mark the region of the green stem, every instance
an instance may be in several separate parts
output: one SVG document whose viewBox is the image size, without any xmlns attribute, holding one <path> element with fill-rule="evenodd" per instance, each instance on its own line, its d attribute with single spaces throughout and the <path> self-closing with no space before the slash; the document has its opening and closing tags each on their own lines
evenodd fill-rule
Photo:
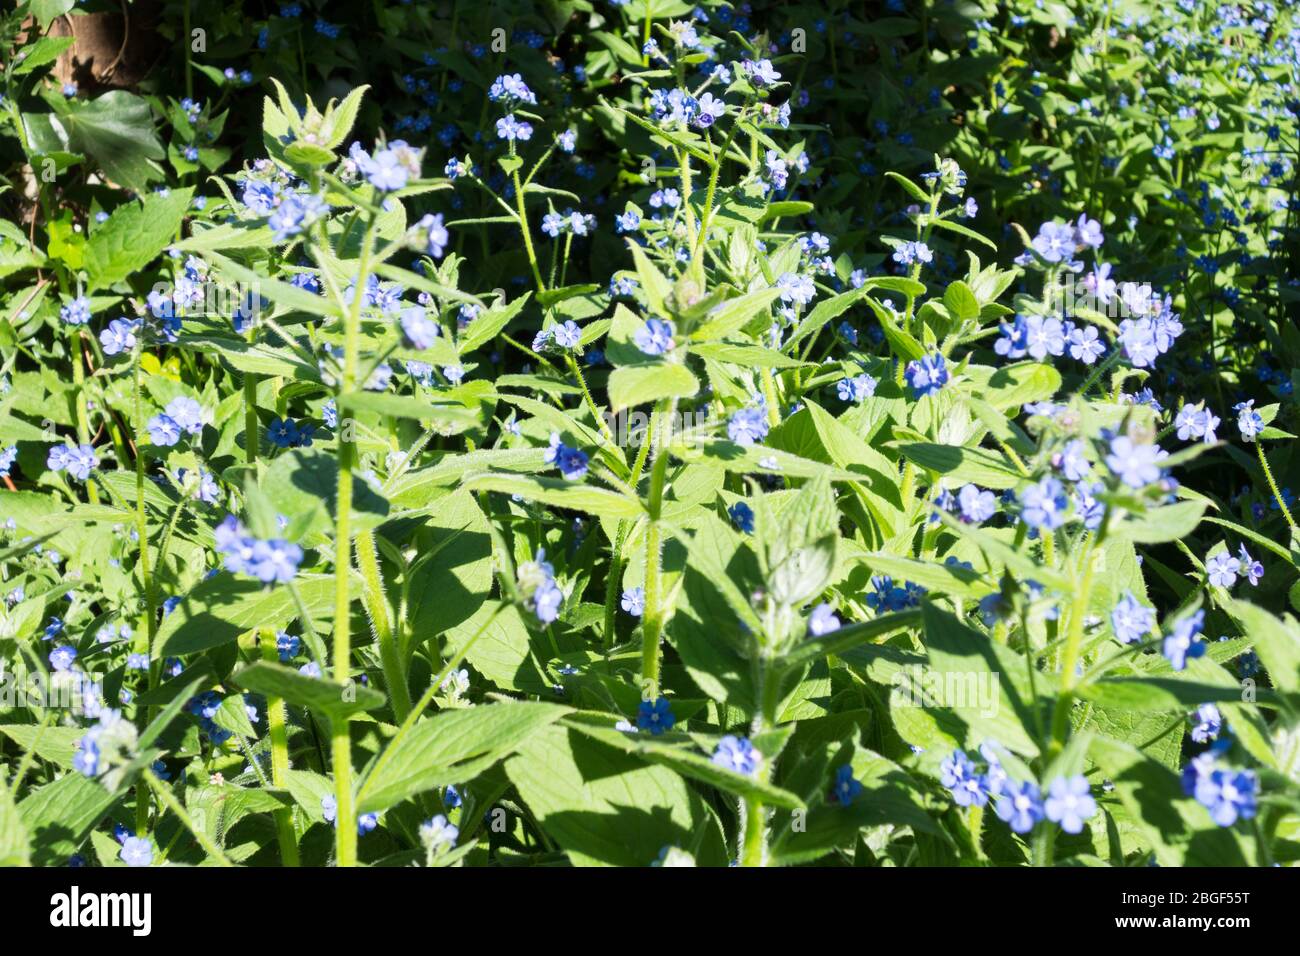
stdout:
<svg viewBox="0 0 1300 956">
<path fill-rule="evenodd" d="M 1095 574 L 1097 552 L 1104 543 L 1109 513 L 1105 511 L 1094 542 L 1085 543 L 1082 558 L 1082 579 L 1075 591 L 1071 607 L 1066 640 L 1062 658 L 1061 688 L 1055 704 L 1052 725 L 1052 738 L 1048 755 L 1053 757 L 1062 751 L 1069 729 L 1069 716 L 1078 680 L 1076 671 L 1080 656 L 1085 620 Z"/>
<path fill-rule="evenodd" d="M 615 444 L 615 439 L 605 417 L 596 404 L 581 370 L 572 352 L 566 352 L 566 358 L 571 372 L 575 376 L 580 387 L 585 401 L 595 420 L 602 434 L 611 444 Z"/>
<path fill-rule="evenodd" d="M 364 599 L 378 642 L 382 666 L 395 717 L 399 722 L 405 719 L 411 708 L 411 700 L 403 663 L 389 613 L 373 533 L 368 530 L 358 533 L 356 540 L 356 562 L 365 582 Z"/>
<path fill-rule="evenodd" d="M 278 789 L 285 789 L 289 767 L 287 723 L 285 702 L 281 697 L 267 696 L 267 716 L 270 741 L 272 783 Z M 274 816 L 282 863 L 289 867 L 297 867 L 300 863 L 293 823 L 293 809 L 285 807 L 274 811 Z M 263 659 L 273 662 L 278 660 L 274 630 L 264 629 L 259 633 Z"/>
<path fill-rule="evenodd" d="M 339 430 L 337 506 L 335 537 L 335 590 L 333 660 L 332 675 L 337 682 L 350 681 L 350 579 L 352 542 L 351 511 L 356 448 L 349 429 L 342 426 Z M 336 806 L 336 864 L 340 867 L 356 866 L 357 842 L 349 716 L 341 713 L 331 719 L 331 737 Z M 352 302 L 344 317 L 344 363 L 339 396 L 350 394 L 355 387 L 360 339 L 360 327 L 363 293 L 370 269 L 376 218 L 370 215 L 363 240 Z"/>
<path fill-rule="evenodd" d="M 1292 532 L 1292 537 L 1300 537 L 1300 528 L 1291 514 L 1290 510 L 1279 490 L 1263 449 L 1262 443 L 1257 438 L 1256 443 L 1258 457 L 1267 482 L 1276 502 Z"/>
<path fill-rule="evenodd" d="M 546 292 L 546 286 L 542 278 L 532 239 L 525 208 L 524 194 L 517 168 L 512 174 L 513 183 L 515 192 L 518 219 L 531 269 L 537 288 L 538 292 Z"/>
<path fill-rule="evenodd" d="M 660 663 L 659 652 L 664 620 L 661 591 L 661 531 L 659 523 L 669 455 L 666 451 L 674 402 L 664 399 L 655 409 L 651 437 L 655 444 L 653 465 L 647 506 L 645 604 L 642 643 L 642 694 L 658 694 Z"/>
</svg>

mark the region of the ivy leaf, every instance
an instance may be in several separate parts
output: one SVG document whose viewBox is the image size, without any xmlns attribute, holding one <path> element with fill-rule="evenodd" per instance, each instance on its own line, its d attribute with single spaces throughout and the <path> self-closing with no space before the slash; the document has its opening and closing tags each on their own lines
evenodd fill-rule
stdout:
<svg viewBox="0 0 1300 956">
<path fill-rule="evenodd" d="M 91 101 L 80 101 L 59 117 L 67 131 L 70 149 L 93 157 L 111 181 L 129 189 L 142 193 L 151 181 L 161 178 L 161 171 L 155 161 L 165 158 L 165 152 L 154 130 L 152 115 L 148 102 L 141 97 L 123 90 L 113 90 Z"/>
</svg>

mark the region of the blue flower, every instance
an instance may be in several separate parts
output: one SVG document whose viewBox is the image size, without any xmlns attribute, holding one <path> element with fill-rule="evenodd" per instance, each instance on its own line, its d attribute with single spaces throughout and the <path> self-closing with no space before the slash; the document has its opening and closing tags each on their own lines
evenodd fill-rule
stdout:
<svg viewBox="0 0 1300 956">
<path fill-rule="evenodd" d="M 449 242 L 449 233 L 444 223 L 443 214 L 426 214 L 416 222 L 414 229 L 422 244 L 425 251 L 431 258 L 438 259 L 445 254 L 445 248 Z"/>
<path fill-rule="evenodd" d="M 153 847 L 151 842 L 147 839 L 136 836 L 129 836 L 123 841 L 119 856 L 126 865 L 133 867 L 146 867 L 151 865 L 153 860 Z"/>
<path fill-rule="evenodd" d="M 1238 424 L 1243 440 L 1248 443 L 1254 443 L 1257 437 L 1264 428 L 1265 424 L 1260 414 L 1253 409 L 1254 401 L 1250 400 L 1233 405 L 1233 410 L 1238 413 Z"/>
<path fill-rule="evenodd" d="M 640 617 L 644 614 L 645 600 L 644 587 L 636 586 L 623 591 L 621 598 L 621 607 L 625 612 L 634 617 Z"/>
<path fill-rule="evenodd" d="M 1071 357 L 1089 366 L 1093 364 L 1105 353 L 1106 349 L 1104 342 L 1100 340 L 1097 329 L 1091 326 L 1075 326 L 1071 322 L 1068 326 L 1067 339 L 1068 350 Z"/>
<path fill-rule="evenodd" d="M 824 602 L 817 605 L 811 613 L 808 625 L 808 633 L 814 637 L 824 635 L 838 630 L 842 625 L 831 604 Z"/>
<path fill-rule="evenodd" d="M 488 97 L 492 102 L 507 102 L 514 101 L 533 105 L 537 103 L 536 97 L 519 74 L 500 75 L 493 82 L 489 88 Z"/>
<path fill-rule="evenodd" d="M 412 306 L 402 310 L 399 316 L 399 323 L 405 343 L 412 349 L 421 350 L 431 348 L 438 337 L 440 330 L 438 325 L 427 317 L 424 308 L 417 306 Z"/>
<path fill-rule="evenodd" d="M 1049 785 L 1047 798 L 1044 803 L 1044 809 L 1047 819 L 1058 823 L 1066 833 L 1077 834 L 1082 831 L 1085 820 L 1093 816 L 1097 810 L 1095 799 L 1091 796 L 1088 782 L 1082 774 L 1071 777 L 1056 777 Z"/>
<path fill-rule="evenodd" d="M 578 348 L 581 338 L 581 330 L 573 320 L 566 320 L 563 324 L 555 325 L 551 331 L 554 342 L 557 346 L 571 350 Z"/>
<path fill-rule="evenodd" d="M 1162 653 L 1170 662 L 1175 671 L 1185 670 L 1187 660 L 1201 657 L 1206 652 L 1206 643 L 1197 639 L 1203 627 L 1205 614 L 1203 610 L 1199 610 L 1177 622 L 1171 634 L 1167 635 L 1162 642 Z"/>
<path fill-rule="evenodd" d="M 1210 743 L 1217 738 L 1222 728 L 1222 716 L 1216 705 L 1212 703 L 1199 705 L 1195 713 L 1197 723 L 1192 729 L 1190 735 L 1194 742 L 1202 744 Z"/>
<path fill-rule="evenodd" d="M 841 379 L 836 385 L 838 397 L 842 400 L 860 403 L 874 394 L 879 380 L 869 375 L 864 373 Z"/>
<path fill-rule="evenodd" d="M 1196 405 L 1184 405 L 1179 411 L 1174 422 L 1179 440 L 1199 439 L 1208 444 L 1216 441 L 1215 428 L 1220 424 L 1220 419 L 1207 409 L 1203 402 Z"/>
<path fill-rule="evenodd" d="M 669 702 L 666 697 L 660 696 L 652 701 L 643 699 L 639 704 L 637 718 L 637 727 L 642 730 L 649 730 L 655 737 L 672 728 L 675 723 L 675 717 L 672 712 Z"/>
<path fill-rule="evenodd" d="M 957 495 L 957 503 L 962 521 L 966 523 L 977 524 L 992 518 L 996 512 L 996 499 L 991 491 L 983 490 L 972 484 L 966 484 L 959 491 Z"/>
<path fill-rule="evenodd" d="M 1017 782 L 1008 780 L 996 804 L 996 811 L 999 818 L 1008 823 L 1014 832 L 1024 834 L 1030 832 L 1038 821 L 1043 819 L 1045 812 L 1037 785 L 1030 781 Z"/>
<path fill-rule="evenodd" d="M 1241 573 L 1247 577 L 1251 586 L 1257 586 L 1265 573 L 1263 565 L 1252 557 L 1243 544 L 1241 544 L 1238 552 L 1241 564 Z M 0 461 L 4 456 L 0 454 Z"/>
<path fill-rule="evenodd" d="M 438 814 L 420 825 L 419 833 L 421 840 L 428 849 L 435 853 L 447 848 L 454 846 L 459 836 L 459 828 L 448 821 L 445 815 Z"/>
<path fill-rule="evenodd" d="M 87 444 L 75 445 L 53 446 L 47 454 L 47 467 L 54 471 L 66 471 L 70 476 L 86 482 L 92 472 L 99 464 L 92 445 Z"/>
<path fill-rule="evenodd" d="M 77 326 L 86 324 L 91 316 L 89 300 L 83 296 L 78 296 L 60 308 L 60 319 L 68 325 Z"/>
<path fill-rule="evenodd" d="M 937 392 L 948 382 L 950 378 L 943 355 L 937 352 L 924 356 L 920 359 L 909 362 L 905 370 L 904 376 L 907 383 L 912 390 L 914 398 L 919 399 L 925 395 Z"/>
<path fill-rule="evenodd" d="M 1154 610 L 1141 604 L 1131 592 L 1127 592 L 1116 604 L 1112 610 L 1110 616 L 1113 631 L 1117 640 L 1125 644 L 1134 643 L 1153 631 L 1155 621 Z"/>
<path fill-rule="evenodd" d="M 781 75 L 773 66 L 770 60 L 765 59 L 756 60 L 746 59 L 741 62 L 741 71 L 754 87 L 761 89 L 773 85 L 780 79 Z"/>
<path fill-rule="evenodd" d="M 0 478 L 8 478 L 16 458 L 18 450 L 16 446 L 11 446 L 7 448 L 0 448 Z"/>
<path fill-rule="evenodd" d="M 910 241 L 905 241 L 898 246 L 892 256 L 893 260 L 904 265 L 912 265 L 918 263 L 929 263 L 933 261 L 933 252 L 924 242 Z"/>
<path fill-rule="evenodd" d="M 1045 222 L 1040 225 L 1037 236 L 1030 243 L 1035 252 L 1047 262 L 1054 263 L 1063 261 L 1073 252 L 1076 240 L 1075 231 L 1071 225 L 1052 222 Z"/>
<path fill-rule="evenodd" d="M 533 133 L 533 128 L 529 122 L 517 120 L 512 113 L 496 121 L 496 131 L 498 137 L 512 142 L 517 141 L 526 141 L 530 139 Z"/>
<path fill-rule="evenodd" d="M 1056 478 L 1049 476 L 1021 491 L 1020 500 L 1022 508 L 1021 519 L 1032 528 L 1050 531 L 1060 527 L 1065 523 L 1069 508 L 1070 500 L 1063 484 Z"/>
<path fill-rule="evenodd" d="M 673 349 L 675 344 L 674 339 L 675 329 L 672 322 L 657 318 L 651 318 L 634 334 L 634 342 L 641 351 L 648 355 L 661 355 Z"/>
<path fill-rule="evenodd" d="M 792 272 L 784 272 L 777 278 L 776 286 L 780 291 L 780 296 L 783 302 L 793 302 L 799 305 L 808 305 L 816 295 L 816 288 L 812 278 L 803 274 Z"/>
<path fill-rule="evenodd" d="M 100 334 L 101 344 L 106 355 L 115 355 L 132 350 L 136 343 L 136 332 L 139 322 L 122 319 L 114 319 Z"/>
<path fill-rule="evenodd" d="M 728 770 L 751 777 L 757 773 L 762 757 L 748 738 L 726 735 L 719 742 L 712 757 L 713 763 Z"/>
<path fill-rule="evenodd" d="M 545 464 L 557 466 L 565 480 L 575 481 L 580 480 L 587 474 L 589 459 L 588 455 L 580 450 L 568 446 L 561 441 L 558 433 L 551 433 L 550 442 L 544 456 Z"/>
<path fill-rule="evenodd" d="M 755 516 L 753 511 L 744 501 L 738 501 L 727 509 L 728 516 L 736 527 L 745 534 L 752 534 L 754 530 L 754 522 Z"/>
<path fill-rule="evenodd" d="M 1169 454 L 1153 443 L 1138 443 L 1126 435 L 1119 435 L 1112 439 L 1105 462 L 1109 469 L 1126 485 L 1139 490 L 1159 480 L 1164 472 L 1159 463 Z"/>
<path fill-rule="evenodd" d="M 276 632 L 276 649 L 281 662 L 286 663 L 300 652 L 301 640 L 298 636 L 290 635 L 285 632 Z"/>
<path fill-rule="evenodd" d="M 318 195 L 306 193 L 290 193 L 273 211 L 268 218 L 267 225 L 272 229 L 274 241 L 280 242 L 299 234 L 319 218 L 327 208 L 324 199 Z"/>
<path fill-rule="evenodd" d="M 832 789 L 833 798 L 842 806 L 849 806 L 863 791 L 863 785 L 853 777 L 853 769 L 851 765 L 845 764 L 837 768 Z"/>
<path fill-rule="evenodd" d="M 169 416 L 165 414 L 154 415 L 147 424 L 151 440 L 157 446 L 173 446 L 179 442 L 181 432 L 177 423 Z"/>
<path fill-rule="evenodd" d="M 951 792 L 955 803 L 959 806 L 986 806 L 990 793 L 987 778 L 977 772 L 974 763 L 963 750 L 957 749 L 940 764 L 940 783 Z"/>
<path fill-rule="evenodd" d="M 1239 819 L 1250 819 L 1255 816 L 1258 782 L 1255 773 L 1245 770 L 1215 769 L 1198 777 L 1194 789 L 1194 798 L 1206 807 L 1215 823 L 1223 827 L 1232 826 Z"/>
<path fill-rule="evenodd" d="M 748 446 L 761 441 L 767 436 L 769 429 L 765 405 L 753 405 L 741 409 L 734 413 L 728 423 L 728 438 L 738 444 Z"/>
<path fill-rule="evenodd" d="M 71 670 L 78 653 L 76 649 L 70 645 L 63 645 L 54 649 L 48 656 L 50 665 L 55 671 L 66 672 Z"/>
<path fill-rule="evenodd" d="M 1242 569 L 1239 559 L 1224 551 L 1213 555 L 1204 563 L 1208 582 L 1212 585 L 1229 589 L 1236 583 L 1238 573 Z"/>
</svg>

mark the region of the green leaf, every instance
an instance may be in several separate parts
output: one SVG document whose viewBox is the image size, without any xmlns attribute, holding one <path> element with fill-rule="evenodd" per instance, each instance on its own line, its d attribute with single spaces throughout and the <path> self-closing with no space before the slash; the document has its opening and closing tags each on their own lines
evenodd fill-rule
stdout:
<svg viewBox="0 0 1300 956">
<path fill-rule="evenodd" d="M 223 572 L 196 585 L 163 621 L 157 633 L 153 655 L 155 659 L 170 656 L 182 656 L 233 642 L 243 633 L 255 628 L 282 628 L 300 615 L 287 586 L 268 587 L 258 581 Z M 298 575 L 295 584 L 309 613 L 315 617 L 332 611 L 334 599 L 334 579 L 332 575 L 310 576 Z"/>
<path fill-rule="evenodd" d="M 305 543 L 318 543 L 329 536 L 334 526 L 338 496 L 338 475 L 336 457 L 321 449 L 299 448 L 281 453 L 267 468 L 260 482 L 260 487 L 277 512 L 291 519 L 291 527 Z M 367 480 L 354 478 L 352 490 L 352 506 L 350 528 L 353 535 L 378 526 L 389 514 L 389 504 Z"/>
<path fill-rule="evenodd" d="M 945 292 L 943 301 L 953 319 L 958 322 L 970 321 L 978 318 L 980 314 L 980 305 L 976 297 L 970 288 L 965 282 L 958 280 L 949 285 Z"/>
<path fill-rule="evenodd" d="M 1290 615 L 1276 616 L 1251 603 L 1234 599 L 1226 599 L 1225 606 L 1229 613 L 1241 623 L 1244 633 L 1253 638 L 1255 651 L 1267 669 L 1270 679 L 1278 689 L 1291 693 L 1300 693 L 1300 627 Z"/>
<path fill-rule="evenodd" d="M 273 662 L 259 661 L 236 672 L 232 678 L 233 683 L 249 691 L 283 699 L 291 705 L 300 706 L 332 718 L 375 709 L 383 705 L 386 699 L 382 693 L 353 681 L 346 683 L 308 676 L 295 669 Z"/>
<path fill-rule="evenodd" d="M 11 72 L 13 76 L 25 75 L 57 59 L 76 42 L 76 38 L 71 36 L 44 36 L 20 51 L 21 59 Z"/>
<path fill-rule="evenodd" d="M 149 194 L 140 204 L 126 203 L 116 209 L 105 222 L 93 231 L 84 249 L 83 264 L 89 276 L 91 290 L 101 289 L 127 278 L 142 269 L 152 261 L 174 240 L 189 207 L 192 194 L 192 189 L 176 189 L 164 194 Z"/>
<path fill-rule="evenodd" d="M 991 738 L 1018 753 L 1033 757 L 1040 750 L 1034 738 L 1040 716 L 1038 699 L 1033 696 L 1026 682 L 1023 657 L 974 630 L 926 599 L 922 608 L 926 645 L 931 671 L 925 678 L 933 678 L 937 697 L 932 704 L 926 703 L 924 709 L 942 711 L 955 717 L 968 728 L 966 744 L 972 748 Z M 1037 684 L 1039 691 L 1052 683 L 1051 677 L 1038 675 Z M 928 684 L 912 689 L 927 692 Z"/>
<path fill-rule="evenodd" d="M 615 729 L 613 719 L 605 715 L 579 714 L 566 719 L 565 724 L 615 748 L 669 768 L 685 776 L 739 797 L 760 799 L 769 806 L 793 809 L 803 807 L 803 801 L 795 794 L 754 777 L 729 770 L 713 762 L 711 758 L 697 749 L 692 742 L 670 743 L 648 739 Z"/>
<path fill-rule="evenodd" d="M 410 573 L 410 620 L 412 633 L 438 635 L 472 617 L 489 595 L 492 581 L 492 544 L 489 524 L 471 493 L 462 489 L 437 499 L 431 507 L 428 521 L 418 532 L 418 554 Z"/>
<path fill-rule="evenodd" d="M 693 850 L 706 818 L 702 801 L 677 774 L 665 767 L 650 764 L 574 730 L 552 725 L 533 734 L 506 763 L 506 773 L 548 836 L 566 851 L 574 865 L 647 866 L 666 845 Z"/>
<path fill-rule="evenodd" d="M 1235 833 L 1214 824 L 1205 808 L 1184 794 L 1179 778 L 1174 772 L 1130 745 L 1098 736 L 1091 744 L 1090 753 L 1107 779 L 1111 781 L 1124 809 L 1155 851 L 1157 861 L 1163 866 L 1243 866 L 1250 864 Z"/>
<path fill-rule="evenodd" d="M 383 752 L 362 785 L 358 797 L 360 813 L 382 810 L 435 787 L 466 782 L 517 750 L 533 733 L 557 720 L 567 712 L 565 708 L 549 703 L 510 701 L 442 712 L 419 722 L 407 733 L 395 739 Z"/>
<path fill-rule="evenodd" d="M 898 451 L 910 461 L 947 478 L 954 488 L 958 483 L 969 482 L 986 488 L 1000 490 L 1014 487 L 1024 479 L 1005 455 L 984 449 L 930 443 L 915 442 L 898 444 Z"/>
<path fill-rule="evenodd" d="M 781 294 L 781 290 L 766 287 L 726 301 L 706 314 L 704 322 L 690 334 L 691 340 L 701 342 L 724 338 L 740 330 L 758 315 L 766 312 L 771 304 Z"/>
<path fill-rule="evenodd" d="M 0 783 L 0 868 L 25 867 L 30 865 L 29 845 L 26 828 L 19 814 L 7 785 Z"/>
<path fill-rule="evenodd" d="M 1207 506 L 1206 501 L 1183 501 L 1149 510 L 1143 515 L 1126 514 L 1125 519 L 1115 522 L 1109 532 L 1117 538 L 1139 543 L 1152 544 L 1184 539 L 1189 536 L 1200 522 Z"/>
<path fill-rule="evenodd" d="M 665 398 L 693 397 L 699 389 L 699 382 L 691 372 L 683 365 L 671 362 L 657 362 L 648 364 L 620 366 L 610 373 L 607 387 L 611 408 L 615 412 L 638 405 L 652 403 Z"/>
<path fill-rule="evenodd" d="M 17 804 L 18 816 L 30 839 L 32 863 L 38 866 L 61 865 L 82 845 L 89 830 L 98 823 L 116 800 L 115 795 L 96 782 L 79 773 L 69 772 L 54 781 L 35 790 Z"/>
<path fill-rule="evenodd" d="M 598 487 L 570 482 L 561 479 L 499 474 L 483 474 L 466 478 L 463 487 L 470 490 L 488 490 L 510 495 L 517 495 L 527 500 L 610 518 L 637 518 L 644 512 L 639 500 Z"/>
</svg>

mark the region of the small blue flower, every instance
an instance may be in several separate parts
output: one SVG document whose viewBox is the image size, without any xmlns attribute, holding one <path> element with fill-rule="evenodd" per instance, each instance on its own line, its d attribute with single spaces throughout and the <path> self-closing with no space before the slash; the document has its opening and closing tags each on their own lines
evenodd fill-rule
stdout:
<svg viewBox="0 0 1300 956">
<path fill-rule="evenodd" d="M 1244 441 L 1248 443 L 1254 443 L 1257 437 L 1266 425 L 1259 413 L 1253 409 L 1254 401 L 1250 400 L 1234 405 L 1233 410 L 1238 413 L 1238 426 Z"/>
<path fill-rule="evenodd" d="M 971 524 L 979 524 L 993 517 L 996 512 L 996 498 L 991 491 L 983 490 L 972 484 L 966 484 L 959 491 L 957 495 L 957 503 L 960 518 L 963 522 Z"/>
<path fill-rule="evenodd" d="M 652 735 L 658 736 L 673 727 L 676 719 L 672 712 L 670 704 L 666 697 L 660 696 L 652 701 L 643 699 L 639 705 L 636 723 L 639 729 L 650 731 Z"/>
<path fill-rule="evenodd" d="M 1023 490 L 1020 496 L 1022 520 L 1032 528 L 1049 531 L 1059 528 L 1064 524 L 1069 510 L 1070 500 L 1063 484 L 1056 478 L 1049 476 Z"/>
<path fill-rule="evenodd" d="M 746 534 L 752 534 L 754 530 L 754 522 L 755 516 L 753 511 L 745 502 L 741 501 L 734 504 L 727 509 L 728 516 L 738 529 Z"/>
<path fill-rule="evenodd" d="M 656 318 L 651 318 L 634 334 L 634 342 L 641 351 L 648 355 L 661 355 L 673 349 L 675 344 L 674 339 L 675 330 L 672 322 Z"/>
<path fill-rule="evenodd" d="M 864 788 L 861 782 L 854 778 L 852 765 L 846 764 L 837 768 L 832 791 L 833 798 L 842 806 L 850 806 L 862 792 Z"/>
<path fill-rule="evenodd" d="M 1222 716 L 1217 706 L 1212 703 L 1199 705 L 1195 713 L 1197 724 L 1192 728 L 1190 736 L 1194 742 L 1202 744 L 1210 743 L 1217 738 L 1222 728 Z"/>
<path fill-rule="evenodd" d="M 557 466 L 565 480 L 576 481 L 585 477 L 588 469 L 589 457 L 586 453 L 565 444 L 561 441 L 558 433 L 552 433 L 549 445 L 544 456 L 545 464 Z"/>
<path fill-rule="evenodd" d="M 948 382 L 950 378 L 943 355 L 936 352 L 908 363 L 905 370 L 904 377 L 907 383 L 912 390 L 914 398 L 918 399 L 925 395 L 937 392 Z"/>
<path fill-rule="evenodd" d="M 830 633 L 839 629 L 842 625 L 831 604 L 824 602 L 817 605 L 810 616 L 808 627 L 809 634 L 816 637 Z"/>
<path fill-rule="evenodd" d="M 955 803 L 961 807 L 976 806 L 981 807 L 987 804 L 990 792 L 988 779 L 977 772 L 973 761 L 961 750 L 956 750 L 940 764 L 940 783 L 951 792 Z"/>
<path fill-rule="evenodd" d="M 1258 782 L 1253 771 L 1240 771 L 1229 769 L 1215 769 L 1200 775 L 1195 784 L 1194 796 L 1197 801 L 1206 807 L 1215 823 L 1222 827 L 1233 826 L 1239 818 L 1247 820 L 1255 817 Z"/>
<path fill-rule="evenodd" d="M 1020 834 L 1028 833 L 1046 815 L 1037 784 L 1030 781 L 1007 781 L 996 803 L 996 811 L 999 818 L 1008 823 L 1013 831 Z"/>
<path fill-rule="evenodd" d="M 643 587 L 636 586 L 623 591 L 621 598 L 621 607 L 625 612 L 634 617 L 640 617 L 644 614 L 645 600 L 645 592 Z"/>
<path fill-rule="evenodd" d="M 1159 480 L 1163 472 L 1160 462 L 1169 455 L 1157 445 L 1149 443 L 1138 443 L 1124 434 L 1112 438 L 1109 451 L 1105 459 L 1106 465 L 1128 487 L 1140 489 Z"/>
<path fill-rule="evenodd" d="M 762 757 L 748 738 L 727 735 L 720 740 L 712 757 L 712 762 L 721 767 L 751 777 L 757 773 Z"/>
<path fill-rule="evenodd" d="M 146 867 L 151 865 L 153 860 L 153 846 L 150 840 L 136 836 L 129 836 L 123 841 L 119 856 L 126 865 L 133 867 Z"/>
<path fill-rule="evenodd" d="M 1125 644 L 1134 643 L 1153 631 L 1155 621 L 1154 610 L 1141 604 L 1131 592 L 1127 592 L 1117 603 L 1111 612 L 1110 619 L 1116 639 Z"/>
<path fill-rule="evenodd" d="M 768 435 L 769 427 L 765 405 L 756 405 L 743 408 L 734 413 L 728 423 L 728 438 L 738 444 L 747 446 L 763 440 Z"/>
<path fill-rule="evenodd" d="M 1224 551 L 1213 555 L 1204 563 L 1208 582 L 1212 585 L 1228 589 L 1236 583 L 1238 573 L 1241 571 L 1241 562 L 1228 552 Z"/>
<path fill-rule="evenodd" d="M 1185 670 L 1187 660 L 1201 657 L 1206 651 L 1206 644 L 1198 639 L 1204 623 L 1205 611 L 1198 610 L 1193 614 L 1184 618 L 1176 623 L 1171 634 L 1167 635 L 1162 642 L 1162 653 L 1170 662 L 1175 671 Z"/>
<path fill-rule="evenodd" d="M 1082 774 L 1071 777 L 1057 777 L 1049 785 L 1047 798 L 1044 803 L 1045 816 L 1053 822 L 1057 822 L 1066 833 L 1077 834 L 1082 831 L 1085 820 L 1093 816 L 1097 810 L 1095 799 L 1091 796 L 1088 782 Z"/>
</svg>

